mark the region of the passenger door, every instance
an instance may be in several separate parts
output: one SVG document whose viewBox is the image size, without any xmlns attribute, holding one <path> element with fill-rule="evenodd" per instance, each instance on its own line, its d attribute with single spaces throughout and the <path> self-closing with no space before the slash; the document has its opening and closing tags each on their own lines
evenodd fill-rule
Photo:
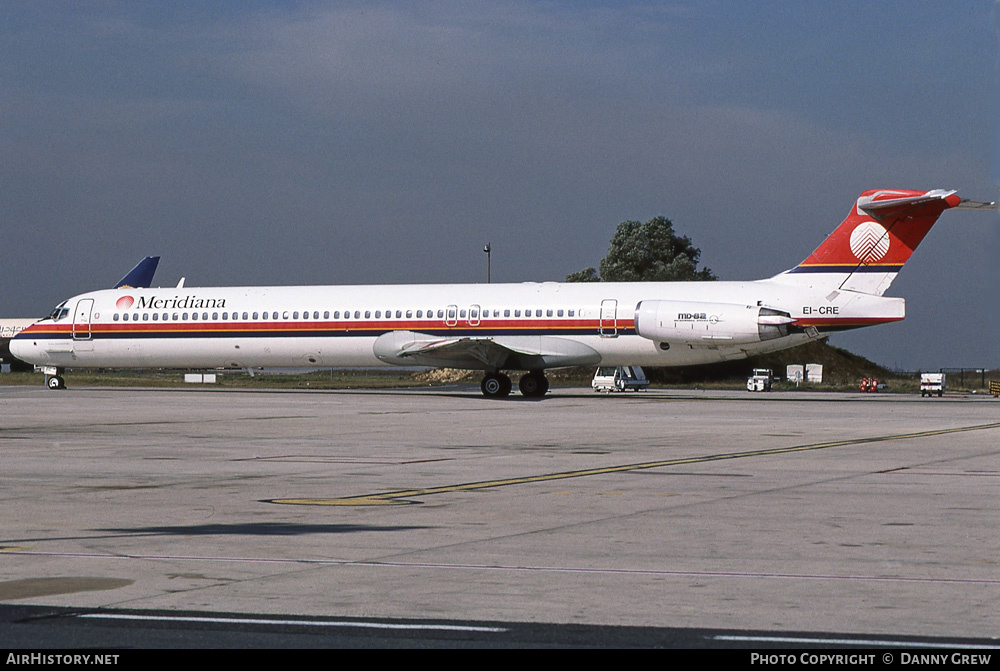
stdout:
<svg viewBox="0 0 1000 671">
<path fill-rule="evenodd" d="M 601 304 L 599 332 L 602 337 L 617 337 L 617 321 L 616 317 L 617 305 L 617 299 L 604 299 Z"/>
<path fill-rule="evenodd" d="M 75 309 L 72 330 L 72 336 L 74 340 L 90 340 L 92 336 L 91 323 L 94 299 L 85 298 L 78 301 Z"/>
</svg>

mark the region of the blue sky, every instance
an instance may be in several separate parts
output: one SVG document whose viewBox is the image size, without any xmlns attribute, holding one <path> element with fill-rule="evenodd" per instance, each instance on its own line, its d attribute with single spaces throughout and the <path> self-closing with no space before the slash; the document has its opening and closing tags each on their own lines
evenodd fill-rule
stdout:
<svg viewBox="0 0 1000 671">
<path fill-rule="evenodd" d="M 493 281 L 555 280 L 599 261 L 619 221 L 665 215 L 703 251 L 703 261 L 724 280 L 766 278 L 798 263 L 844 218 L 860 191 L 871 188 L 956 188 L 968 199 L 997 199 L 996 146 L 998 31 L 995 3 L 605 2 L 283 2 L 0 2 L 0 218 L 8 251 L 0 315 L 40 316 L 69 295 L 110 285 L 144 255 L 162 255 L 158 283 L 195 285 L 485 282 L 484 244 L 491 241 Z M 888 292 L 907 299 L 907 321 L 836 337 L 831 341 L 887 365 L 913 369 L 949 366 L 999 366 L 1000 227 L 997 216 L 951 211 L 946 213 Z"/>
</svg>

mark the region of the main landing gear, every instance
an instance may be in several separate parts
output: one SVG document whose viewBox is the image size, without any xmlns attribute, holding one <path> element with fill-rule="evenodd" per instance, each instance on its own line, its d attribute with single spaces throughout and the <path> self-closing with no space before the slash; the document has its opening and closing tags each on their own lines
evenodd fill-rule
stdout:
<svg viewBox="0 0 1000 671">
<path fill-rule="evenodd" d="M 499 372 L 487 372 L 481 383 L 481 391 L 486 398 L 505 398 L 511 393 L 512 387 L 511 379 L 506 374 Z M 549 391 L 549 382 L 541 370 L 529 372 L 522 376 L 518 385 L 521 394 L 526 397 L 542 397 Z"/>
</svg>

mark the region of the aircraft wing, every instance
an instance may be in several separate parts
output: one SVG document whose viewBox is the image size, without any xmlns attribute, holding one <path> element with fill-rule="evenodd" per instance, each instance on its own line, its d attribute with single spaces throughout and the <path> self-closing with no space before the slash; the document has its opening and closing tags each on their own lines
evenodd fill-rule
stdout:
<svg viewBox="0 0 1000 671">
<path fill-rule="evenodd" d="M 490 368 L 499 368 L 511 354 L 531 355 L 531 352 L 519 351 L 498 343 L 490 338 L 460 337 L 462 338 L 447 338 L 429 341 L 414 340 L 400 348 L 396 356 L 402 358 L 419 358 L 425 360 L 433 360 L 452 361 L 464 359 L 472 363 L 478 363 Z"/>
<path fill-rule="evenodd" d="M 423 333 L 403 331 L 387 333 L 377 339 L 374 346 L 375 355 L 382 361 L 399 365 L 421 365 L 486 370 L 508 368 L 527 370 L 566 366 L 595 365 L 600 362 L 600 355 L 590 347 L 569 339 L 552 336 L 510 336 L 488 337 L 469 336 L 439 337 Z"/>
</svg>

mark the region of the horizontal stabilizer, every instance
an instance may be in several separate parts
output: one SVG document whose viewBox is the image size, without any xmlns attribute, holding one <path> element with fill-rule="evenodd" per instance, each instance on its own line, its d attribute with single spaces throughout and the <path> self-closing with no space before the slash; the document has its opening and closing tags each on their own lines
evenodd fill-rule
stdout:
<svg viewBox="0 0 1000 671">
<path fill-rule="evenodd" d="M 890 191 L 878 191 L 872 194 L 859 198 L 857 204 L 859 209 L 878 221 L 904 216 L 912 212 L 927 212 L 927 206 L 933 203 L 940 203 L 941 211 L 948 208 L 957 206 L 961 201 L 954 190 L 949 191 L 937 189 L 914 196 L 908 196 L 896 197 L 902 192 Z"/>
<path fill-rule="evenodd" d="M 995 210 L 999 208 L 996 202 L 975 201 L 966 199 L 962 199 L 956 207 L 958 209 L 983 210 Z"/>
</svg>

